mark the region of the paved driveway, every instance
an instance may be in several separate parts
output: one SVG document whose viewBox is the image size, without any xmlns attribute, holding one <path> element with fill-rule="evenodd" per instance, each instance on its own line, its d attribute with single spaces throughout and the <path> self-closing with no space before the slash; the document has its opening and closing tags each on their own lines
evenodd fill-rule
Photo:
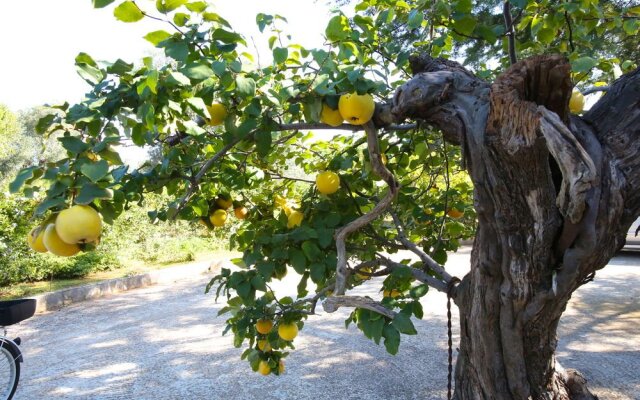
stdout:
<svg viewBox="0 0 640 400">
<path fill-rule="evenodd" d="M 295 342 L 297 348 L 287 359 L 287 373 L 280 377 L 265 377 L 252 372 L 247 362 L 239 359 L 242 350 L 233 347 L 231 336 L 221 337 L 225 319 L 215 317 L 222 305 L 214 303 L 213 296 L 202 294 L 209 277 L 199 276 L 170 285 L 154 286 L 70 306 L 60 311 L 39 315 L 11 329 L 12 333 L 22 335 L 25 358 L 23 374 L 15 400 L 60 399 L 338 399 L 446 399 L 446 343 L 445 296 L 434 291 L 425 298 L 425 319 L 416 323 L 420 335 L 408 337 L 403 335 L 399 355 L 391 356 L 352 327 L 345 331 L 344 322 L 348 310 L 312 317 Z M 640 362 L 640 254 L 619 257 L 597 275 L 596 281 L 579 290 L 562 322 L 559 357 L 564 366 L 578 368 L 587 376 L 596 392 L 604 399 L 640 399 L 640 376 L 636 367 Z M 468 267 L 468 253 L 452 255 L 452 270 L 460 277 Z M 275 290 L 295 291 L 295 281 L 289 279 Z M 362 293 L 377 296 L 373 287 L 361 289 Z"/>
</svg>

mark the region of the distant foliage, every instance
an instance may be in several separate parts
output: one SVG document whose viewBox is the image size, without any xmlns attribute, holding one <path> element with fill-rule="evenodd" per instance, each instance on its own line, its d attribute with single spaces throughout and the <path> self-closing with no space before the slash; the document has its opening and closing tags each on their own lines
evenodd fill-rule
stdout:
<svg viewBox="0 0 640 400">
<path fill-rule="evenodd" d="M 92 272 L 114 269 L 133 262 L 169 263 L 191 261 L 198 252 L 220 249 L 224 242 L 209 234 L 203 227 L 187 223 L 167 224 L 154 224 L 140 207 L 133 207 L 124 213 L 116 226 L 107 226 L 100 245 L 95 251 L 85 253 L 69 258 L 58 257 L 47 254 L 36 253 L 27 246 L 26 237 L 35 224 L 31 217 L 37 204 L 35 200 L 11 196 L 0 192 L 0 287 L 17 283 L 52 279 L 75 278 L 84 276 Z"/>
</svg>

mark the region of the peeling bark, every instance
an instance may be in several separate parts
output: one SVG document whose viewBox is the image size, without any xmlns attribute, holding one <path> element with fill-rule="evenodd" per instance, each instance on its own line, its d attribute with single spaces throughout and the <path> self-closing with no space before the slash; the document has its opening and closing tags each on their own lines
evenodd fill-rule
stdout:
<svg viewBox="0 0 640 400">
<path fill-rule="evenodd" d="M 622 245 L 627 229 L 640 212 L 640 191 L 634 190 L 640 183 L 640 74 L 637 70 L 615 82 L 605 96 L 582 118 L 568 114 L 568 103 L 572 89 L 568 62 L 562 56 L 536 56 L 515 64 L 491 85 L 477 78 L 455 62 L 421 56 L 410 60 L 415 77 L 397 90 L 391 112 L 394 121 L 410 118 L 422 120 L 442 130 L 447 140 L 461 145 L 474 188 L 478 225 L 471 261 L 471 269 L 458 288 L 455 300 L 461 315 L 461 339 L 456 370 L 455 399 L 594 399 L 586 387 L 586 380 L 576 371 L 562 369 L 555 360 L 557 325 L 572 293 L 601 269 Z"/>
</svg>

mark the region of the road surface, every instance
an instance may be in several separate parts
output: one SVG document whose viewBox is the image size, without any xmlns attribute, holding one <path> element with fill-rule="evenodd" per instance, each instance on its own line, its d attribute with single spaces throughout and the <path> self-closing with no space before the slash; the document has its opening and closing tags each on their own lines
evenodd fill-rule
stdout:
<svg viewBox="0 0 640 400">
<path fill-rule="evenodd" d="M 260 375 L 252 372 L 247 362 L 240 360 L 241 349 L 233 348 L 231 336 L 221 336 L 225 317 L 215 317 L 222 304 L 214 302 L 213 296 L 202 294 L 209 277 L 199 276 L 172 284 L 144 288 L 70 306 L 59 311 L 42 314 L 11 328 L 10 333 L 22 336 L 24 353 L 23 374 L 15 400 L 54 399 L 265 399 L 446 399 L 446 297 L 432 290 L 424 299 L 425 318 L 415 323 L 420 335 L 402 337 L 399 355 L 391 356 L 380 346 L 367 339 L 353 326 L 345 331 L 344 322 L 348 309 L 327 315 L 318 307 L 320 315 L 311 317 L 295 342 L 296 348 L 286 360 L 288 373 L 280 377 Z M 579 369 L 589 380 L 591 388 L 603 399 L 640 399 L 640 300 L 640 253 L 621 255 L 597 275 L 596 280 L 577 291 L 561 323 L 558 356 L 563 366 Z M 450 257 L 449 268 L 460 277 L 468 267 L 468 249 Z M 275 289 L 287 291 L 295 290 L 296 282 L 289 277 Z M 380 296 L 372 285 L 361 290 L 361 294 Z"/>
</svg>

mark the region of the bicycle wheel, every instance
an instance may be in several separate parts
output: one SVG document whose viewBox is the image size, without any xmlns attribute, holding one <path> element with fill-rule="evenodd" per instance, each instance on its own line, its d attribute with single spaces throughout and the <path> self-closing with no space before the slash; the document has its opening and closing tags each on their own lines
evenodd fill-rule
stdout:
<svg viewBox="0 0 640 400">
<path fill-rule="evenodd" d="M 17 359 L 18 355 L 0 339 L 0 400 L 10 400 L 13 396 L 16 390 L 18 384 L 20 372 L 20 364 Z"/>
</svg>

